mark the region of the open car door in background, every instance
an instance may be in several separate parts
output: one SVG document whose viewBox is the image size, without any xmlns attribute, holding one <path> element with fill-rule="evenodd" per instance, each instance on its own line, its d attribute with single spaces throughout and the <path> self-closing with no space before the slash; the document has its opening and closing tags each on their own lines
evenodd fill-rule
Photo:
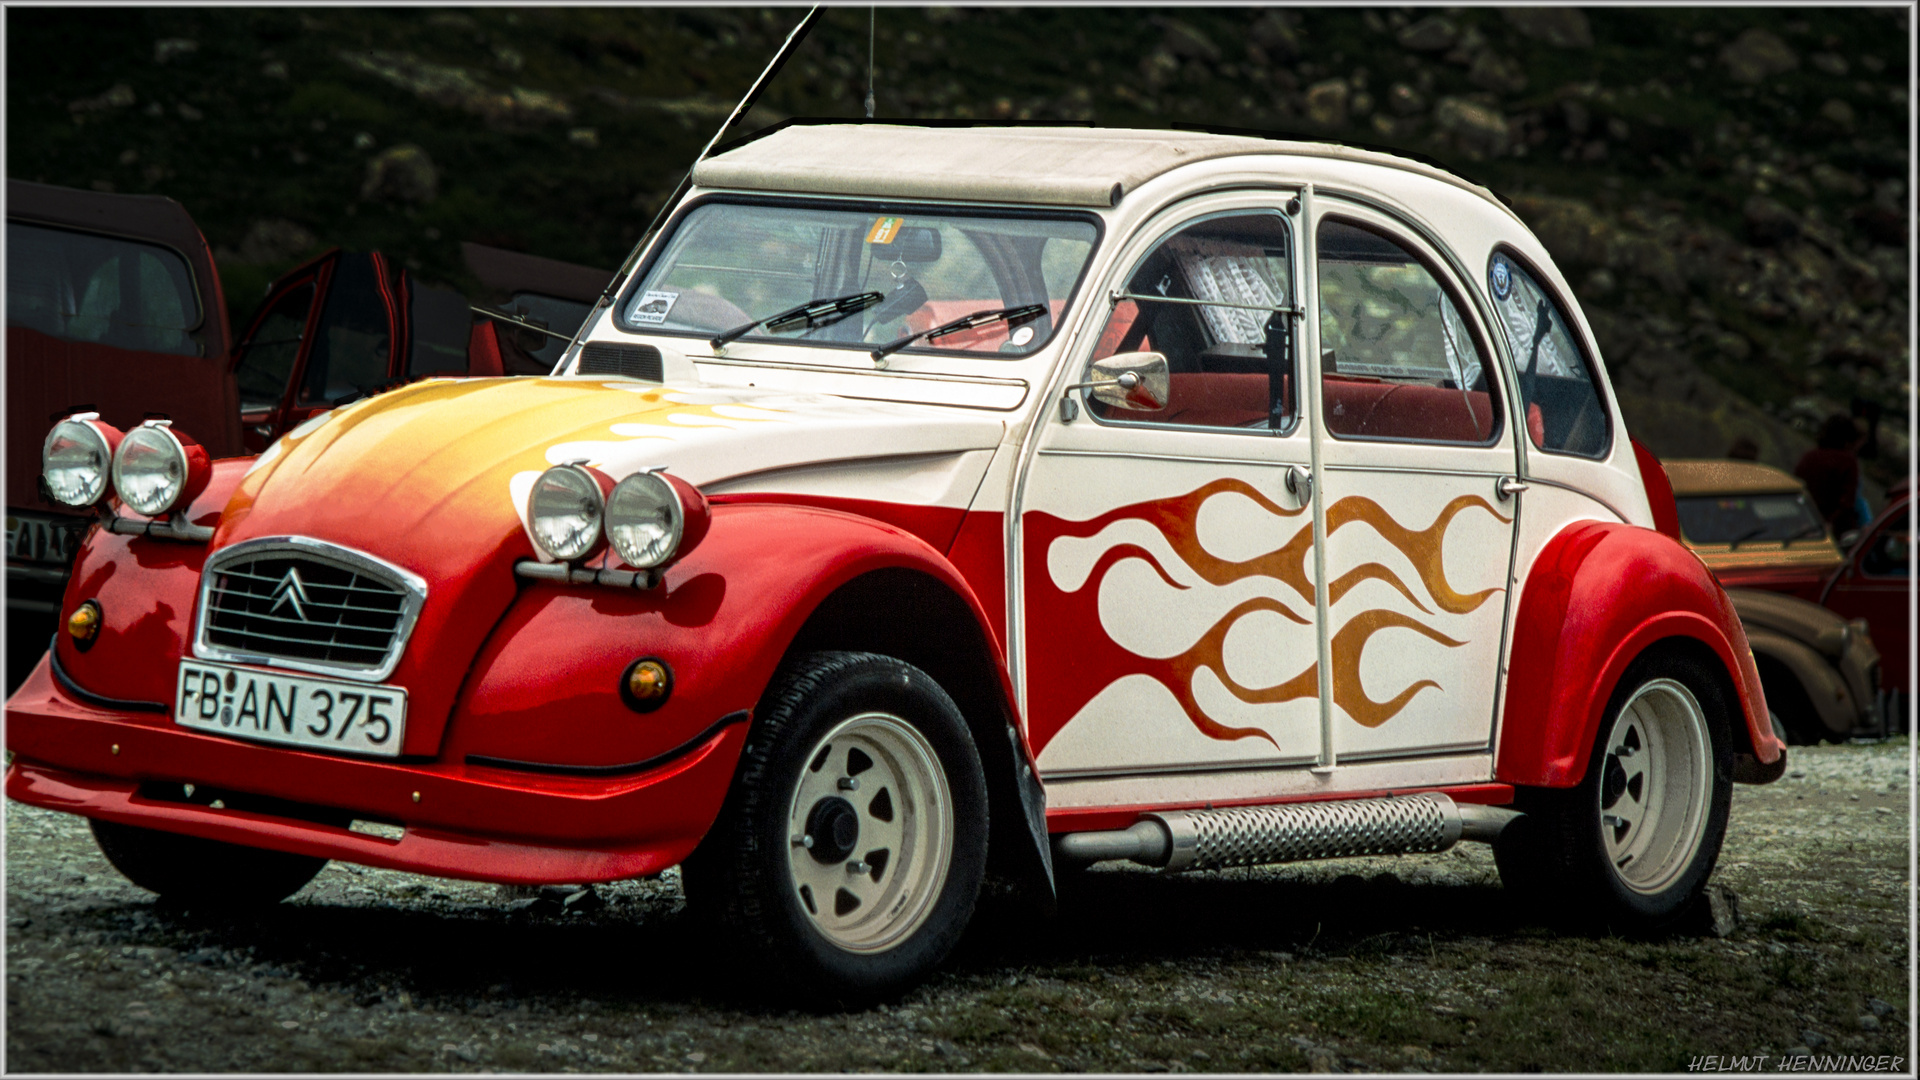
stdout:
<svg viewBox="0 0 1920 1080">
<path fill-rule="evenodd" d="M 466 267 L 483 286 L 475 303 L 545 329 L 546 333 L 502 321 L 490 320 L 476 331 L 476 350 L 490 344 L 497 349 L 504 375 L 545 375 L 551 370 L 611 279 L 612 272 L 467 242 L 461 245 Z"/>
</svg>

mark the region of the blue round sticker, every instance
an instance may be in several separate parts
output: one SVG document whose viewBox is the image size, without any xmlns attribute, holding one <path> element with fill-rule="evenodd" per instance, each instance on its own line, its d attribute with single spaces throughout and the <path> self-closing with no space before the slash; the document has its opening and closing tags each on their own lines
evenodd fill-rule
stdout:
<svg viewBox="0 0 1920 1080">
<path fill-rule="evenodd" d="M 1492 289 L 1497 300 L 1505 301 L 1509 297 L 1512 285 L 1510 268 L 1506 260 L 1498 257 L 1492 264 L 1491 273 Z"/>
</svg>

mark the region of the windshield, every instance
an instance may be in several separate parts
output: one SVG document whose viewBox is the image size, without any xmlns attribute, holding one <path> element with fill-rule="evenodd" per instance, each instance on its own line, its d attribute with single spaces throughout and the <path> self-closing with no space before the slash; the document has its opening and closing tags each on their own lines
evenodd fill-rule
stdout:
<svg viewBox="0 0 1920 1080">
<path fill-rule="evenodd" d="M 978 312 L 1038 304 L 1046 309 L 1037 319 L 993 322 L 921 342 L 903 351 L 1018 357 L 1043 347 L 1059 323 L 1098 238 L 1097 226 L 1088 218 L 979 215 L 946 209 L 872 211 L 717 201 L 703 203 L 688 213 L 621 310 L 621 320 L 628 329 L 713 337 L 754 322 L 738 339 L 870 349 Z M 757 324 L 797 306 L 876 291 L 882 301 L 840 318 Z"/>
<path fill-rule="evenodd" d="M 9 222 L 7 228 L 7 321 L 67 341 L 104 344 L 126 349 L 193 356 L 201 352 L 190 332 L 200 324 L 199 306 L 190 270 L 178 254 L 159 246 L 94 235 Z"/>
<path fill-rule="evenodd" d="M 1778 542 L 1796 539 L 1824 539 L 1825 533 L 1821 521 L 1803 495 L 1794 493 L 1749 495 L 1682 497 L 1676 500 L 1683 536 L 1692 543 Z"/>
</svg>

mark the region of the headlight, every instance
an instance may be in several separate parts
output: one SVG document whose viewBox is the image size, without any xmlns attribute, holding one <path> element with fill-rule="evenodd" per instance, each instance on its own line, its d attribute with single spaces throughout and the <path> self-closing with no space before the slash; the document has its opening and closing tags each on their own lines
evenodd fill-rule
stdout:
<svg viewBox="0 0 1920 1080">
<path fill-rule="evenodd" d="M 547 469 L 535 482 L 528 500 L 528 519 L 533 542 L 547 555 L 559 561 L 576 561 L 592 553 L 601 543 L 607 481 L 604 475 L 578 464 L 564 464 Z"/>
<path fill-rule="evenodd" d="M 99 422 L 95 413 L 81 413 L 55 424 L 43 445 L 43 475 L 48 493 L 54 501 L 76 508 L 90 507 L 105 496 L 115 447 L 123 437 L 118 430 Z"/>
<path fill-rule="evenodd" d="M 626 564 L 637 569 L 649 569 L 665 565 L 692 549 L 706 533 L 709 517 L 708 505 L 703 495 L 685 481 L 662 472 L 652 471 L 628 476 L 615 486 L 607 501 L 606 532 L 610 543 Z"/>
<path fill-rule="evenodd" d="M 657 472 L 631 474 L 615 486 L 608 500 L 606 512 L 606 533 L 611 544 L 626 564 L 637 569 L 648 569 L 663 564 L 675 554 L 682 538 L 685 521 L 678 494 L 667 480 Z"/>
<path fill-rule="evenodd" d="M 127 507 L 142 515 L 155 518 L 190 500 L 204 486 L 211 468 L 206 450 L 189 437 L 171 431 L 168 421 L 147 421 L 129 432 L 121 441 L 113 457 L 112 476 L 115 492 Z"/>
</svg>

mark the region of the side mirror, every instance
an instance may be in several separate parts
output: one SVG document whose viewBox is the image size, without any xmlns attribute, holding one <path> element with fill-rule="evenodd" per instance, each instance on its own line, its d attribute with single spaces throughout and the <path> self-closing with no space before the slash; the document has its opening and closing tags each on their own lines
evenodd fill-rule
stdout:
<svg viewBox="0 0 1920 1080">
<path fill-rule="evenodd" d="M 1089 368 L 1087 381 L 1068 387 L 1069 392 L 1084 389 L 1091 390 L 1095 400 L 1112 407 L 1130 411 L 1154 411 L 1166 408 L 1170 393 L 1170 375 L 1165 355 L 1155 352 L 1132 352 L 1118 354 L 1094 361 Z"/>
<path fill-rule="evenodd" d="M 1858 529 L 1850 529 L 1840 535 L 1838 539 L 1839 546 L 1843 552 L 1851 552 L 1861 538 L 1863 530 Z"/>
</svg>

